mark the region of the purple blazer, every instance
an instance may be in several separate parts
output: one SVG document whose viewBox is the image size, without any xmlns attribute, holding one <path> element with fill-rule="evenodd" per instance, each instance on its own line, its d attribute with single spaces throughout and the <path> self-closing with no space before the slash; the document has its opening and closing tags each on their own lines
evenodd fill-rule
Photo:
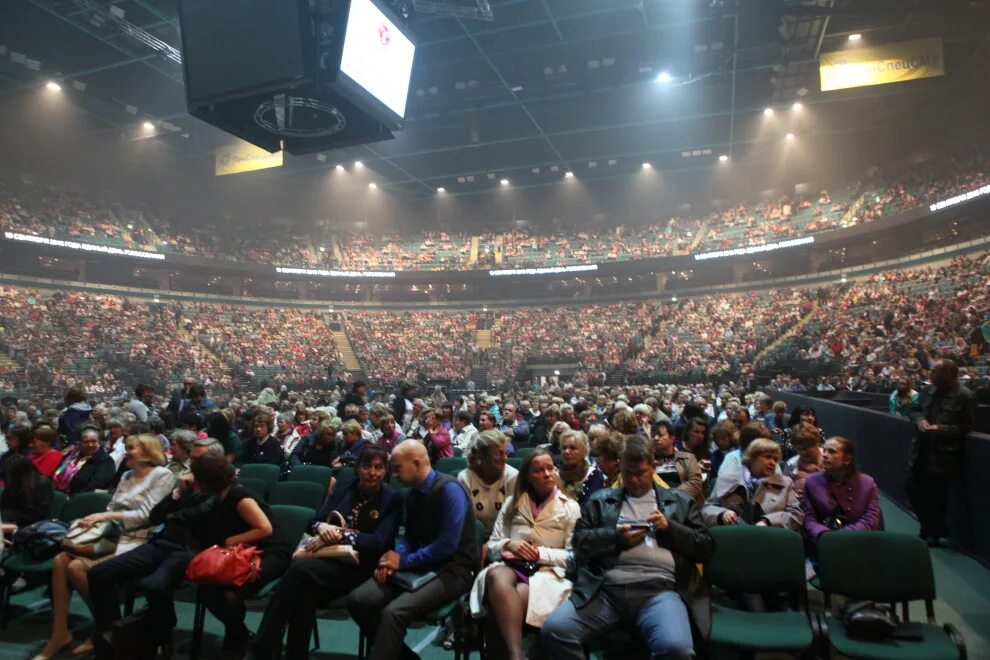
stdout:
<svg viewBox="0 0 990 660">
<path fill-rule="evenodd" d="M 824 524 L 826 518 L 833 517 L 840 508 L 848 522 L 841 529 L 846 530 L 879 530 L 881 517 L 877 485 L 873 478 L 861 473 L 856 473 L 840 483 L 833 482 L 825 471 L 809 475 L 805 483 L 804 499 L 802 501 L 805 531 L 812 542 L 816 542 L 821 534 L 832 530 Z"/>
</svg>

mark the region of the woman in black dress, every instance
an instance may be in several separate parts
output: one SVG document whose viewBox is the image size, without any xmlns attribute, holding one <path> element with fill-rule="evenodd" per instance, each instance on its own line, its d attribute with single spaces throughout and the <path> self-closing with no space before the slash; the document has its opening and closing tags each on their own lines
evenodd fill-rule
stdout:
<svg viewBox="0 0 990 660">
<path fill-rule="evenodd" d="M 237 483 L 235 471 L 225 457 L 203 456 L 193 463 L 192 469 L 195 481 L 202 491 L 217 496 L 210 514 L 210 524 L 203 540 L 205 546 L 216 545 L 228 547 L 239 545 L 253 545 L 262 551 L 261 572 L 257 580 L 242 587 L 203 586 L 203 595 L 206 608 L 225 625 L 222 653 L 224 658 L 240 658 L 244 656 L 249 639 L 249 632 L 244 623 L 245 613 L 245 597 L 284 573 L 289 563 L 292 548 L 277 537 L 276 530 L 277 523 L 268 504 L 258 499 L 246 488 Z"/>
</svg>

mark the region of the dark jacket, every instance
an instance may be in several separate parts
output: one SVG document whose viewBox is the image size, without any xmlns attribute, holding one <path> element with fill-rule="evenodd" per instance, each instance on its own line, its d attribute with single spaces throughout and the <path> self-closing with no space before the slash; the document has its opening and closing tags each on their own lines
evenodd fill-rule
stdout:
<svg viewBox="0 0 990 660">
<path fill-rule="evenodd" d="M 280 466 L 284 459 L 284 452 L 276 437 L 270 435 L 262 445 L 255 436 L 246 440 L 242 446 L 240 463 L 241 465 L 265 463 Z"/>
<path fill-rule="evenodd" d="M 387 484 L 382 484 L 381 488 L 364 506 L 358 516 L 353 547 L 358 552 L 362 568 L 370 572 L 374 570 L 382 554 L 393 546 L 403 516 L 403 501 L 399 493 Z M 339 524 L 335 516 L 330 520 L 331 512 L 338 511 L 344 516 L 349 516 L 360 482 L 356 479 L 336 489 L 310 523 L 309 530 L 313 530 L 318 523 Z"/>
<path fill-rule="evenodd" d="M 921 393 L 921 412 L 913 412 L 910 417 L 916 424 L 925 419 L 939 427 L 936 431 L 918 432 L 912 444 L 910 455 L 910 462 L 912 469 L 941 474 L 948 474 L 956 470 L 961 464 L 966 436 L 975 424 L 976 404 L 972 392 L 960 384 L 940 396 L 933 385 L 927 388 Z"/>
<path fill-rule="evenodd" d="M 110 490 L 116 482 L 116 467 L 113 460 L 101 446 L 96 453 L 91 456 L 73 477 L 70 482 L 68 492 L 70 496 L 78 493 L 99 490 Z"/>
<path fill-rule="evenodd" d="M 80 402 L 67 407 L 60 415 L 58 421 L 58 433 L 63 442 L 67 445 L 76 445 L 78 442 L 78 428 L 82 423 L 91 418 L 92 408 L 87 402 Z"/>
<path fill-rule="evenodd" d="M 690 497 L 677 489 L 665 489 L 653 484 L 659 508 L 669 520 L 667 529 L 655 532 L 658 545 L 671 551 L 675 559 L 675 574 L 678 592 L 687 606 L 694 635 L 702 640 L 710 638 L 711 608 L 707 587 L 698 572 L 696 564 L 708 560 L 715 552 L 715 542 L 702 521 L 699 505 Z M 624 489 L 602 489 L 593 494 L 582 506 L 582 516 L 576 523 L 572 542 L 577 573 L 570 599 L 576 608 L 582 608 L 595 598 L 603 584 L 606 571 L 616 566 L 621 549 L 617 542 L 617 525 L 624 493 Z"/>
</svg>

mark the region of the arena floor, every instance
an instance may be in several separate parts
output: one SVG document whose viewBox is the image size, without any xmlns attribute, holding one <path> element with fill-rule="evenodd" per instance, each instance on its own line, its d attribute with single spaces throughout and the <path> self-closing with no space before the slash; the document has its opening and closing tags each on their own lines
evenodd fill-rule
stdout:
<svg viewBox="0 0 990 660">
<path fill-rule="evenodd" d="M 935 606 L 938 623 L 952 622 L 962 631 L 967 643 L 968 655 L 971 660 L 990 660 L 990 571 L 971 558 L 948 549 L 935 549 L 932 554 L 939 598 Z M 30 658 L 41 649 L 49 631 L 50 611 L 43 587 L 16 594 L 12 599 L 12 614 L 7 629 L 0 631 L 0 659 Z M 357 628 L 350 620 L 322 619 L 319 626 L 322 648 L 309 656 L 316 659 L 357 657 Z M 421 627 L 410 630 L 406 641 L 426 660 L 450 660 L 454 655 L 439 645 L 438 629 L 434 627 Z M 176 658 L 187 658 L 193 615 L 192 592 L 181 594 L 177 607 L 179 625 L 176 631 Z M 881 498 L 887 529 L 893 531 L 914 532 L 917 524 L 913 518 L 886 498 Z M 217 657 L 222 631 L 217 621 L 208 615 L 203 658 Z M 88 632 L 90 621 L 86 605 L 77 597 L 73 597 L 72 626 L 79 640 Z M 247 625 L 255 629 L 260 621 L 261 611 L 248 612 Z M 912 617 L 919 621 L 923 618 L 922 604 L 918 603 L 912 607 Z M 72 654 L 65 652 L 58 657 L 70 658 Z"/>
</svg>

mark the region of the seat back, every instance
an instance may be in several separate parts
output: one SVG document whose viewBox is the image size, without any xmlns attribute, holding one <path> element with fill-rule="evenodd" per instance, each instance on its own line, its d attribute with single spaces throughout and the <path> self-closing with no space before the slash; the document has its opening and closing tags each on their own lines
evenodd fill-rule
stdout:
<svg viewBox="0 0 990 660">
<path fill-rule="evenodd" d="M 238 478 L 249 478 L 262 480 L 266 485 L 266 489 L 268 492 L 279 479 L 281 475 L 281 467 L 269 464 L 249 464 L 241 467 L 238 473 Z"/>
<path fill-rule="evenodd" d="M 517 470 L 521 470 L 523 459 L 518 457 L 507 458 L 507 464 L 511 466 Z"/>
<path fill-rule="evenodd" d="M 461 471 L 467 467 L 467 459 L 463 457 L 443 457 L 438 460 L 434 467 L 435 471 L 453 476 L 455 476 Z"/>
<path fill-rule="evenodd" d="M 308 525 L 315 515 L 316 511 L 308 507 L 289 505 L 271 505 L 277 537 L 290 545 L 291 548 L 295 549 Z"/>
<path fill-rule="evenodd" d="M 528 447 L 526 448 L 521 448 L 516 450 L 514 457 L 515 458 L 520 460 L 524 458 L 529 454 L 534 452 L 538 449 L 534 447 Z"/>
<path fill-rule="evenodd" d="M 822 590 L 828 594 L 839 594 L 854 600 L 871 600 L 881 602 L 905 602 L 913 600 L 933 601 L 936 597 L 935 581 L 928 547 L 921 539 L 907 534 L 876 531 L 842 531 L 823 534 L 818 543 L 820 565 L 819 574 Z"/>
<path fill-rule="evenodd" d="M 54 491 L 49 510 L 49 518 L 54 519 L 60 519 L 68 497 L 63 493 L 59 491 Z"/>
<path fill-rule="evenodd" d="M 716 552 L 704 566 L 704 577 L 713 585 L 726 590 L 745 593 L 806 593 L 806 584 L 803 543 L 800 534 L 787 529 L 741 525 L 715 527 L 710 530 L 716 542 Z"/>
<path fill-rule="evenodd" d="M 347 484 L 357 479 L 355 469 L 352 467 L 342 467 L 334 470 L 334 476 L 337 481 L 336 485 L 339 487 Z"/>
<path fill-rule="evenodd" d="M 267 500 L 268 496 L 268 488 L 266 484 L 263 480 L 255 478 L 246 478 L 242 477 L 237 480 L 241 485 L 248 489 L 257 498 L 263 500 Z"/>
<path fill-rule="evenodd" d="M 301 481 L 315 483 L 321 485 L 324 489 L 328 489 L 333 470 L 329 467 L 321 465 L 297 465 L 289 472 L 288 481 L 293 482 Z"/>
<path fill-rule="evenodd" d="M 327 494 L 327 489 L 319 484 L 299 481 L 301 482 L 277 482 L 269 492 L 268 501 L 271 505 L 288 505 L 308 507 L 315 511 L 321 507 Z"/>
<path fill-rule="evenodd" d="M 88 492 L 77 494 L 68 500 L 58 517 L 65 522 L 70 523 L 75 520 L 82 518 L 88 515 L 106 511 L 108 505 L 112 497 L 108 493 Z"/>
</svg>

